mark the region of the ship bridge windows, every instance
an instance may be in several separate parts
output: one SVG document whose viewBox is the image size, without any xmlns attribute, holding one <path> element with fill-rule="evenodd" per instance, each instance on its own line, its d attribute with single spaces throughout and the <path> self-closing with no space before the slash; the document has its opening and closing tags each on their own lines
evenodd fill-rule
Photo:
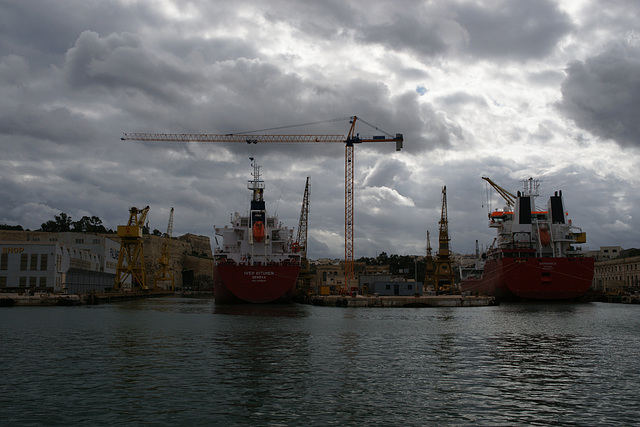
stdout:
<svg viewBox="0 0 640 427">
<path fill-rule="evenodd" d="M 275 217 L 268 217 L 267 220 L 267 227 L 273 228 L 274 226 L 275 228 Z"/>
</svg>

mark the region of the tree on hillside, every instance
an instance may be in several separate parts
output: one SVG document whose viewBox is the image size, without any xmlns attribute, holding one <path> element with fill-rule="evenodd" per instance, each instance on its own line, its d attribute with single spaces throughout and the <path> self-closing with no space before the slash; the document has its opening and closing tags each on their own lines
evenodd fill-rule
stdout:
<svg viewBox="0 0 640 427">
<path fill-rule="evenodd" d="M 23 227 L 21 225 L 17 225 L 13 226 L 5 224 L 0 224 L 0 230 L 9 230 L 20 231 L 24 231 Z"/>
<path fill-rule="evenodd" d="M 80 232 L 101 233 L 106 233 L 107 229 L 102 225 L 102 221 L 99 217 L 95 216 L 83 216 L 80 220 L 73 223 L 72 231 Z"/>
<path fill-rule="evenodd" d="M 50 220 L 45 223 L 41 225 L 40 231 L 55 232 L 60 232 L 71 231 L 71 226 L 73 223 L 72 218 L 62 211 L 59 215 L 54 216 L 54 220 Z"/>
<path fill-rule="evenodd" d="M 79 221 L 73 221 L 71 217 L 65 213 L 61 212 L 60 215 L 55 215 L 54 220 L 50 220 L 42 224 L 39 231 L 52 232 L 65 232 L 70 231 L 79 232 L 102 233 L 113 233 L 113 231 L 106 228 L 99 217 L 95 216 L 83 216 Z"/>
</svg>

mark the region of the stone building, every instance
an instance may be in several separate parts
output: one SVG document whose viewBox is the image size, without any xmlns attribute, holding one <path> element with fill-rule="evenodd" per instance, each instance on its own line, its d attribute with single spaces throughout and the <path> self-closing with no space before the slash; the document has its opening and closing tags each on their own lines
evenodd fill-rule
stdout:
<svg viewBox="0 0 640 427">
<path fill-rule="evenodd" d="M 608 292 L 620 290 L 640 290 L 640 256 L 635 256 L 631 257 L 621 257 L 610 259 L 606 259 L 595 262 L 594 275 L 592 288 L 597 291 Z"/>
<path fill-rule="evenodd" d="M 120 246 L 119 238 L 114 234 L 95 234 L 91 233 L 0 230 L 0 287 L 6 291 L 15 288 L 44 289 L 55 292 L 84 293 L 92 290 L 101 291 L 114 286 Z M 213 258 L 209 237 L 187 234 L 171 240 L 170 268 L 174 276 L 176 289 L 181 289 L 184 276 L 191 284 L 195 281 L 206 289 L 213 282 Z M 144 260 L 148 286 L 152 286 L 154 274 L 159 268 L 158 260 L 165 237 L 143 235 Z"/>
<path fill-rule="evenodd" d="M 316 265 L 316 281 L 314 291 L 319 294 L 332 294 L 339 293 L 344 290 L 345 285 L 344 266 L 344 261 L 338 261 L 340 262 L 328 265 Z M 389 266 L 368 266 L 363 262 L 355 262 L 354 268 L 356 279 L 362 276 L 385 275 L 389 275 Z M 361 286 L 359 285 L 360 292 L 362 292 Z"/>
</svg>

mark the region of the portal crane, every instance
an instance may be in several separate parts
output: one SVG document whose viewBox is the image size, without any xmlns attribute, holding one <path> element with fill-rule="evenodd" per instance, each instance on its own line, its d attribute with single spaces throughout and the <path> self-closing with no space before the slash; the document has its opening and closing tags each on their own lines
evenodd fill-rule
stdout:
<svg viewBox="0 0 640 427">
<path fill-rule="evenodd" d="M 274 143 L 345 143 L 345 286 L 348 291 L 349 283 L 355 277 L 354 262 L 354 145 L 367 142 L 396 142 L 396 151 L 400 151 L 403 144 L 403 135 L 398 133 L 394 136 L 355 116 L 351 116 L 349 120 L 351 125 L 346 138 L 342 135 L 259 135 L 246 133 L 238 134 L 177 134 L 155 133 L 125 133 L 121 140 L 129 140 L 163 142 L 229 142 L 233 143 L 242 142 L 250 144 L 255 144 L 259 142 Z M 379 136 L 374 136 L 370 138 L 362 138 L 356 131 L 356 124 L 358 120 L 384 134 Z M 268 129 L 269 130 L 282 129 L 290 126 Z M 295 126 L 301 126 L 319 123 L 315 122 Z M 345 119 L 334 119 L 328 121 L 337 121 Z"/>
<path fill-rule="evenodd" d="M 162 282 L 168 284 L 170 283 L 170 289 L 174 291 L 174 277 L 169 267 L 171 252 L 171 243 L 173 223 L 174 208 L 171 207 L 167 230 L 161 250 L 161 254 L 158 260 L 159 268 L 154 277 L 154 290 L 158 290 L 161 288 L 160 283 Z"/>
<path fill-rule="evenodd" d="M 430 234 L 427 230 L 426 237 L 426 244 L 425 273 L 425 277 L 424 290 L 425 292 L 430 288 L 435 291 L 436 287 L 435 282 L 435 270 L 434 259 L 432 253 L 432 248 L 430 242 Z"/>
<path fill-rule="evenodd" d="M 434 289 L 436 293 L 449 293 L 455 288 L 453 269 L 453 262 L 449 245 L 448 220 L 447 205 L 446 190 L 446 186 L 443 186 L 442 193 L 442 203 L 441 218 L 439 222 L 439 247 L 437 256 L 435 260 L 435 287 Z"/>
<path fill-rule="evenodd" d="M 114 289 L 120 290 L 130 277 L 131 285 L 132 289 L 139 288 L 143 290 L 148 290 L 144 262 L 143 243 L 142 239 L 143 229 L 149 209 L 149 205 L 142 209 L 134 207 L 130 207 L 130 216 L 127 225 L 117 227 L 117 234 L 121 242 L 115 279 Z"/>
</svg>

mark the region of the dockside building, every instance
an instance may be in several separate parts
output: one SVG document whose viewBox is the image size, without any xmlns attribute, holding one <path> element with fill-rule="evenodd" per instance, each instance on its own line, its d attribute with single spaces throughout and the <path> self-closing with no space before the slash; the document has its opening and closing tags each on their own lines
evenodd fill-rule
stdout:
<svg viewBox="0 0 640 427">
<path fill-rule="evenodd" d="M 105 236 L 81 233 L 9 232 L 4 231 L 0 237 L 0 291 L 14 291 L 39 290 L 62 293 L 84 293 L 92 291 L 102 291 L 113 286 L 115 278 L 119 249 L 119 243 Z"/>
</svg>

